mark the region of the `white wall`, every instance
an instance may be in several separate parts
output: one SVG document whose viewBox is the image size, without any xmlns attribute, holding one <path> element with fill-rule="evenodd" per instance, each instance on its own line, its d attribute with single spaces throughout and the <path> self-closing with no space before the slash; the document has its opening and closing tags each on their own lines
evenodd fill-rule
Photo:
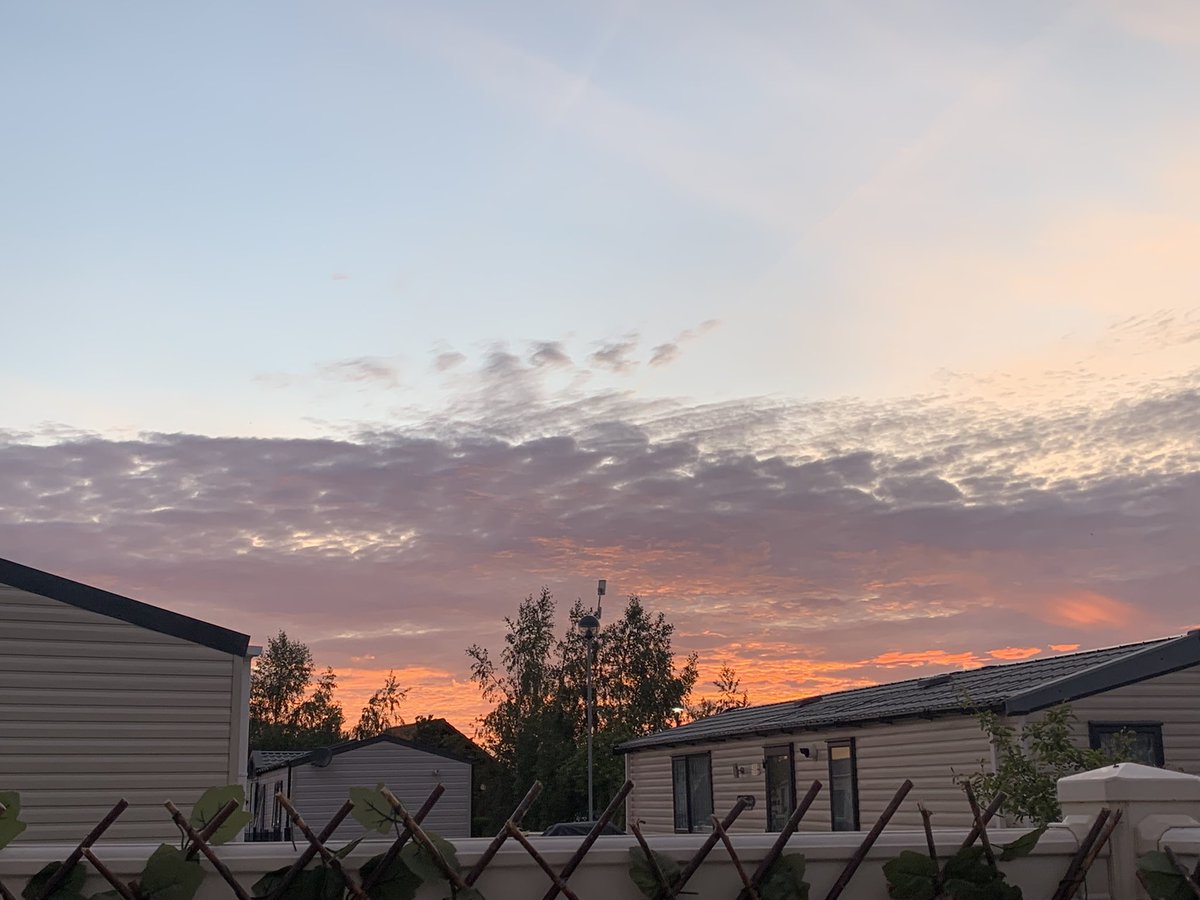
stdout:
<svg viewBox="0 0 1200 900">
<path fill-rule="evenodd" d="M 205 788 L 237 781 L 245 765 L 240 752 L 243 696 L 237 687 L 245 677 L 247 660 L 0 584 L 0 788 L 21 792 L 30 840 L 78 840 L 123 796 L 131 805 L 110 831 L 115 838 L 172 838 L 176 829 L 163 815 L 162 802 L 169 798 L 182 808 L 190 806 Z"/>
<path fill-rule="evenodd" d="M 447 789 L 426 821 L 429 829 L 446 836 L 469 836 L 471 820 L 471 764 L 394 743 L 379 742 L 334 755 L 331 764 L 322 768 L 309 765 L 292 767 L 291 799 L 307 822 L 325 823 L 348 798 L 349 788 L 355 786 L 373 787 L 380 783 L 386 785 L 414 814 L 437 784 L 442 783 Z M 343 827 L 351 839 L 365 832 L 352 818 Z"/>
</svg>

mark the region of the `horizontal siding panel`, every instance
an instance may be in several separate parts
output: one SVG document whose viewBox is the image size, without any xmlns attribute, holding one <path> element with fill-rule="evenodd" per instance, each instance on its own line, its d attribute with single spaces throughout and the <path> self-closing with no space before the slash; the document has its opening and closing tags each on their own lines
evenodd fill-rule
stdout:
<svg viewBox="0 0 1200 900">
<path fill-rule="evenodd" d="M 0 776 L 9 776 L 7 783 L 18 781 L 10 776 L 23 774 L 62 773 L 95 773 L 104 777 L 118 773 L 164 773 L 194 771 L 217 772 L 223 780 L 229 773 L 225 767 L 227 753 L 218 760 L 212 755 L 157 754 L 152 752 L 144 755 L 95 754 L 82 756 L 41 754 L 36 757 L 20 756 L 0 756 Z M 224 785 L 224 780 L 211 782 Z"/>
<path fill-rule="evenodd" d="M 43 707 L 65 699 L 76 702 L 83 700 L 94 707 L 127 707 L 133 702 L 140 704 L 170 704 L 180 707 L 223 708 L 227 716 L 231 713 L 231 692 L 163 690 L 164 685 L 158 684 L 157 689 L 136 690 L 136 702 L 130 698 L 135 692 L 126 689 L 73 687 L 69 692 L 60 688 L 28 687 L 20 691 L 5 691 L 3 699 L 6 706 L 29 705 Z M 148 678 L 143 681 L 150 686 L 155 686 L 155 680 Z"/>
<path fill-rule="evenodd" d="M 64 722 L 83 723 L 193 723 L 230 722 L 231 709 L 223 706 L 195 707 L 160 706 L 152 703 L 138 706 L 107 706 L 100 704 L 89 706 L 72 705 L 69 698 L 66 703 L 41 702 L 36 704 L 20 705 L 0 702 L 0 721 L 5 723 L 6 730 L 20 722 L 29 723 L 31 727 L 42 727 L 48 724 Z"/>
<path fill-rule="evenodd" d="M 397 744 L 378 743 L 335 755 L 331 764 L 323 768 L 303 764 L 292 769 L 291 798 L 306 821 L 324 825 L 347 799 L 350 787 L 386 784 L 411 810 L 419 807 L 439 782 L 445 786 L 445 793 L 425 821 L 430 829 L 446 836 L 466 836 L 470 834 L 471 765 Z M 366 832 L 356 821 L 348 820 L 338 833 L 344 836 L 356 837 Z M 266 779 L 274 782 L 279 776 L 271 772 Z"/>
<path fill-rule="evenodd" d="M 173 785 L 173 796 L 168 796 L 161 787 L 153 788 L 143 785 L 141 779 L 130 779 L 122 786 L 102 789 L 90 788 L 69 789 L 60 787 L 27 789 L 21 792 L 22 806 L 31 809 L 64 808 L 68 810 L 78 807 L 104 807 L 106 812 L 116 801 L 114 797 L 123 798 L 133 806 L 152 807 L 162 811 L 164 801 L 170 799 L 178 804 L 185 802 L 185 798 L 195 797 L 213 784 L 201 784 L 198 780 L 192 785 Z M 186 802 L 195 802 L 189 798 Z"/>
<path fill-rule="evenodd" d="M 1200 776 L 1200 667 L 1192 667 L 1076 701 L 1070 705 L 1077 718 L 1075 738 L 1080 747 L 1088 745 L 1088 722 L 1155 721 L 1162 722 L 1163 747 L 1166 767 Z"/>
<path fill-rule="evenodd" d="M 34 742 L 36 747 L 48 747 L 48 742 L 74 741 L 81 743 L 81 752 L 92 752 L 97 746 L 96 737 L 137 741 L 159 739 L 187 741 L 189 746 L 195 746 L 191 741 L 200 740 L 229 741 L 229 714 L 214 721 L 165 721 L 155 722 L 133 721 L 116 721 L 110 718 L 89 722 L 82 722 L 71 719 L 30 722 L 5 721 L 1 712 L 0 721 L 4 722 L 0 745 L 17 739 Z"/>
<path fill-rule="evenodd" d="M 141 772 L 121 773 L 116 777 L 110 772 L 99 773 L 95 771 L 69 772 L 47 772 L 23 774 L 18 778 L 9 777 L 5 780 L 6 788 L 20 791 L 59 790 L 72 792 L 96 788 L 98 783 L 123 786 L 113 788 L 120 791 L 138 789 L 156 792 L 162 800 L 173 799 L 181 792 L 195 790 L 197 794 L 208 787 L 227 784 L 228 772 L 223 768 L 210 767 L 189 772 L 183 771 Z"/>
<path fill-rule="evenodd" d="M 94 624 L 89 623 L 30 621 L 0 616 L 0 630 L 9 640 L 54 642 L 60 640 L 74 642 L 87 641 L 89 637 L 108 642 L 130 642 L 140 644 L 155 644 L 176 646 L 189 643 L 175 637 L 135 626 L 105 617 L 99 617 L 100 621 Z"/>
<path fill-rule="evenodd" d="M 118 640 L 105 641 L 99 640 L 71 641 L 60 640 L 34 641 L 24 641 L 9 639 L 7 630 L 0 631 L 0 657 L 64 657 L 164 659 L 173 660 L 210 660 L 227 664 L 229 656 L 213 649 L 182 641 L 161 644 Z"/>
<path fill-rule="evenodd" d="M 892 828 L 916 829 L 922 825 L 915 801 L 922 800 L 935 816 L 936 824 L 949 828 L 969 824 L 970 815 L 960 790 L 953 782 L 954 773 L 976 771 L 985 760 L 990 766 L 990 748 L 974 717 L 958 716 L 920 721 L 721 742 L 630 754 L 629 772 L 636 785 L 630 811 L 660 831 L 673 831 L 670 756 L 698 752 L 711 753 L 715 813 L 723 816 L 742 793 L 756 797 L 756 809 L 743 812 L 732 831 L 763 831 L 766 826 L 766 771 L 757 776 L 735 777 L 735 765 L 762 764 L 765 747 L 792 744 L 794 748 L 808 748 L 816 753 L 816 759 L 806 758 L 796 749 L 795 777 L 798 800 L 816 779 L 824 786 L 800 826 L 806 832 L 831 830 L 827 744 L 829 740 L 855 738 L 857 758 L 860 823 L 865 829 L 875 820 L 906 778 L 915 781 L 911 798 L 894 817 Z M 644 787 L 640 779 L 652 778 Z"/>
<path fill-rule="evenodd" d="M 7 733 L 0 737 L 0 767 L 5 767 L 12 756 L 36 755 L 49 758 L 83 756 L 92 758 L 105 755 L 130 755 L 152 753 L 159 755 L 194 755 L 206 757 L 213 755 L 228 755 L 228 728 L 203 736 L 156 738 L 114 736 L 111 731 L 97 732 L 87 739 L 40 737 L 14 737 Z"/>
<path fill-rule="evenodd" d="M 12 657 L 0 654 L 0 683 L 9 684 L 8 673 L 49 674 L 56 675 L 63 674 L 91 676 L 130 675 L 140 676 L 143 680 L 150 671 L 157 677 L 163 676 L 196 678 L 203 676 L 218 679 L 221 686 L 229 684 L 229 659 L 216 660 L 148 659 L 136 655 L 124 658 L 96 658 L 84 655 L 65 657 L 38 655 Z"/>
<path fill-rule="evenodd" d="M 149 667 L 141 674 L 95 674 L 82 681 L 76 674 L 48 672 L 0 672 L 0 681 L 6 692 L 18 692 L 31 688 L 69 692 L 117 691 L 136 693 L 145 691 L 208 694 L 225 697 L 228 705 L 232 677 L 227 673 L 224 677 L 179 675 L 153 667 Z"/>
</svg>

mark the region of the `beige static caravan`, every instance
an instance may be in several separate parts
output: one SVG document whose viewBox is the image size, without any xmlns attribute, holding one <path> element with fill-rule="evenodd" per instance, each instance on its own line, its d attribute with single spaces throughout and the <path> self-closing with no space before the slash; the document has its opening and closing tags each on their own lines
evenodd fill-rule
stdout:
<svg viewBox="0 0 1200 900">
<path fill-rule="evenodd" d="M 472 762 L 456 754 L 385 734 L 310 751 L 255 751 L 251 756 L 250 802 L 253 819 L 247 830 L 247 840 L 289 840 L 293 837 L 287 815 L 274 798 L 279 791 L 287 795 L 305 821 L 318 831 L 329 821 L 348 798 L 351 787 L 373 787 L 383 783 L 414 813 L 439 783 L 445 791 L 424 821 L 425 827 L 445 837 L 470 837 L 471 829 Z M 348 840 L 364 836 L 367 832 L 352 818 L 345 821 L 336 834 Z"/>
<path fill-rule="evenodd" d="M 174 839 L 178 833 L 162 805 L 168 798 L 186 810 L 208 786 L 243 782 L 247 748 L 250 657 L 248 636 L 6 560 L 0 560 L 0 790 L 19 791 L 27 830 L 18 841 L 78 841 L 123 797 L 130 805 L 105 835 L 116 839 Z"/>
<path fill-rule="evenodd" d="M 871 826 L 906 778 L 915 782 L 910 801 L 902 805 L 889 828 L 921 828 L 917 799 L 932 812 L 935 826 L 953 827 L 970 825 L 970 814 L 953 776 L 993 767 L 992 748 L 974 713 L 988 709 L 1019 729 L 1026 719 L 1061 703 L 1069 703 L 1076 719 L 1074 740 L 1081 746 L 1101 747 L 1124 731 L 1133 734 L 1138 762 L 1200 775 L 1200 630 L 1186 635 L 1109 648 L 1026 660 L 725 712 L 678 727 L 630 740 L 617 749 L 625 755 L 627 777 L 636 784 L 627 802 L 627 821 L 642 821 L 647 832 L 709 831 L 711 814 L 723 815 L 745 794 L 756 801 L 735 823 L 735 831 L 779 831 L 796 803 L 797 794 L 818 779 L 824 787 L 800 826 L 807 831 L 857 830 Z"/>
</svg>

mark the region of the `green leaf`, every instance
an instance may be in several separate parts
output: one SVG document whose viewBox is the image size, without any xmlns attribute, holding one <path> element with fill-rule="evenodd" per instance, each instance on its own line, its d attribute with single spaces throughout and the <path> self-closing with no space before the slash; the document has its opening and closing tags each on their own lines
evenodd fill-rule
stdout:
<svg viewBox="0 0 1200 900">
<path fill-rule="evenodd" d="M 252 885 L 251 890 L 253 896 L 260 897 L 264 897 L 268 896 L 276 890 L 282 881 L 285 874 L 290 870 L 290 866 L 285 866 L 278 869 L 270 871 Z"/>
<path fill-rule="evenodd" d="M 251 820 L 252 816 L 249 812 L 241 808 L 246 800 L 243 788 L 238 783 L 207 789 L 192 808 L 189 822 L 196 831 L 201 832 L 231 800 L 236 801 L 238 807 L 207 840 L 210 845 L 220 845 L 236 837 Z"/>
<path fill-rule="evenodd" d="M 439 879 L 445 880 L 446 876 L 430 852 L 414 841 L 405 846 L 400 853 L 401 860 L 424 882 Z M 460 870 L 455 847 L 448 841 L 436 834 L 427 832 L 430 841 L 450 867 L 456 872 Z"/>
<path fill-rule="evenodd" d="M 4 813 L 0 817 L 0 849 L 6 846 L 26 829 L 27 825 L 18 818 L 21 810 L 20 795 L 13 791 L 1 791 L 0 796 L 0 803 L 6 808 Z"/>
<path fill-rule="evenodd" d="M 73 867 L 65 880 L 46 900 L 83 900 L 82 889 L 87 874 L 84 865 L 78 864 Z M 23 900 L 41 900 L 46 885 L 50 879 L 62 866 L 63 862 L 51 862 L 31 877 L 22 892 Z"/>
<path fill-rule="evenodd" d="M 400 818 L 380 790 L 366 787 L 351 787 L 348 793 L 353 803 L 352 816 L 367 829 L 382 833 L 388 833 Z"/>
<path fill-rule="evenodd" d="M 343 859 L 353 851 L 366 837 L 361 837 L 352 841 L 333 853 L 334 857 L 340 860 Z"/>
<path fill-rule="evenodd" d="M 760 892 L 761 900 L 809 900 L 809 885 L 804 880 L 806 861 L 803 854 L 785 854 L 775 861 L 765 874 Z"/>
<path fill-rule="evenodd" d="M 198 860 L 187 860 L 185 853 L 167 844 L 162 844 L 149 858 L 140 880 L 141 893 L 152 900 L 192 900 L 205 877 Z"/>
<path fill-rule="evenodd" d="M 947 885 L 952 881 L 978 885 L 987 884 L 994 880 L 997 873 L 986 863 L 982 847 L 972 846 L 958 850 L 943 866 L 943 876 Z"/>
<path fill-rule="evenodd" d="M 1154 851 L 1139 858 L 1137 865 L 1147 892 L 1153 900 L 1194 900 L 1195 896 L 1181 874 L 1173 866 L 1164 852 Z"/>
<path fill-rule="evenodd" d="M 1029 855 L 1033 851 L 1041 837 L 1047 830 L 1048 826 L 1044 824 L 1036 829 L 1025 834 L 1009 844 L 1002 845 L 1002 850 L 997 860 L 1006 862 Z"/>
<path fill-rule="evenodd" d="M 423 881 L 397 856 L 367 893 L 370 900 L 413 900 Z M 384 854 L 379 854 L 363 864 L 359 871 L 361 879 L 365 882 L 382 862 Z"/>
<path fill-rule="evenodd" d="M 935 900 L 938 874 L 938 866 L 928 855 L 912 851 L 902 851 L 900 855 L 884 864 L 883 870 L 888 883 L 888 895 L 896 900 Z"/>
<path fill-rule="evenodd" d="M 639 845 L 629 848 L 630 863 L 629 874 L 631 879 L 648 900 L 657 900 L 661 895 L 661 890 L 646 855 Z M 651 850 L 652 855 L 669 885 L 677 879 L 681 871 L 679 864 L 674 860 L 657 851 Z"/>
</svg>

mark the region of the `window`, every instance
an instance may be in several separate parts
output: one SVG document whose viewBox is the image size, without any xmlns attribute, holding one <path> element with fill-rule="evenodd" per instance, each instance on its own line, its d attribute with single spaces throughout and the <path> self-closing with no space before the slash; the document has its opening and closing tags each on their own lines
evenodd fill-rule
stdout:
<svg viewBox="0 0 1200 900">
<path fill-rule="evenodd" d="M 772 832 L 782 831 L 795 806 L 796 800 L 794 758 L 792 744 L 783 746 L 765 747 L 764 752 L 764 764 L 766 779 L 767 831 Z"/>
<path fill-rule="evenodd" d="M 1158 722 L 1089 722 L 1089 741 L 1092 748 L 1112 752 L 1125 746 L 1125 735 L 1132 738 L 1133 753 L 1131 761 L 1150 766 L 1164 767 L 1165 759 L 1162 738 L 1162 724 Z"/>
<path fill-rule="evenodd" d="M 672 757 L 672 771 L 675 831 L 680 833 L 707 832 L 712 830 L 711 819 L 713 808 L 711 766 L 709 753 Z"/>
<path fill-rule="evenodd" d="M 855 743 L 853 739 L 828 742 L 829 766 L 829 776 L 831 795 L 832 831 L 857 831 L 859 820 Z"/>
</svg>

